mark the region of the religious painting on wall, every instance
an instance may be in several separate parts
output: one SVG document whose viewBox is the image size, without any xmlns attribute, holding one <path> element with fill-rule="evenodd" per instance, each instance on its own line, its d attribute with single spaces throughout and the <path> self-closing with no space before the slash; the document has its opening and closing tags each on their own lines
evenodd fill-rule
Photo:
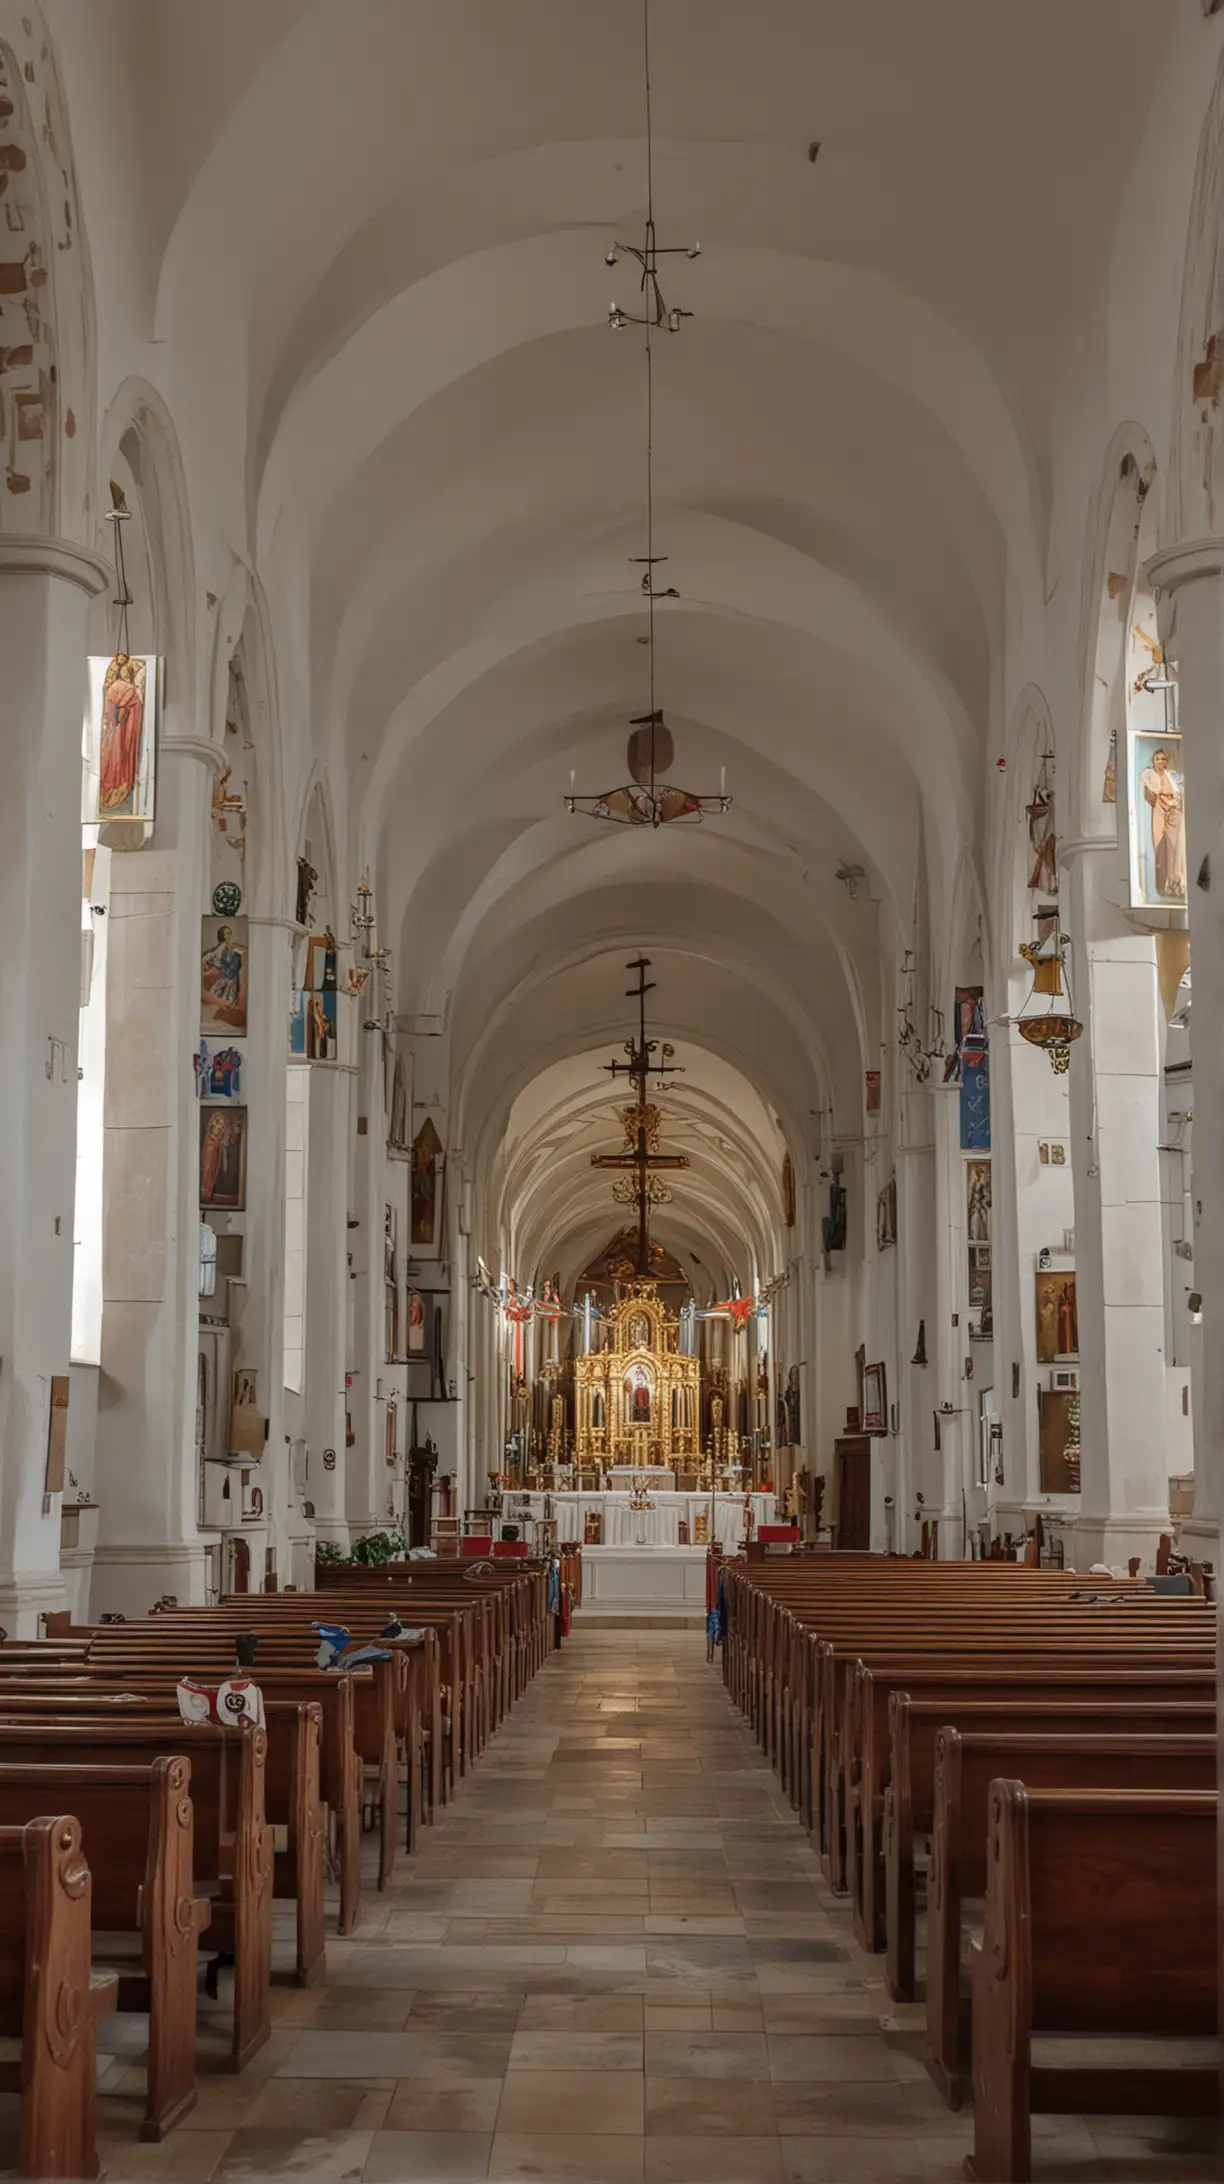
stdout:
<svg viewBox="0 0 1224 2184">
<path fill-rule="evenodd" d="M 337 994 L 334 990 L 304 989 L 295 994 L 290 1023 L 290 1053 L 310 1060 L 330 1061 L 338 1058 Z"/>
<path fill-rule="evenodd" d="M 1038 1389 L 1039 1489 L 1045 1493 L 1071 1493 L 1080 1491 L 1079 1390 Z"/>
<path fill-rule="evenodd" d="M 968 1263 L 968 1300 L 971 1309 L 978 1311 L 987 1319 L 992 1309 L 992 1266 L 991 1241 L 992 1179 L 990 1159 L 971 1159 L 966 1164 L 966 1232 Z"/>
<path fill-rule="evenodd" d="M 407 1340 L 406 1347 L 408 1356 L 424 1356 L 426 1343 L 425 1326 L 425 1308 L 421 1292 L 414 1288 L 409 1290 L 407 1298 Z"/>
<path fill-rule="evenodd" d="M 313 866 L 308 855 L 298 856 L 295 908 L 295 922 L 304 928 L 309 922 L 311 903 L 318 879 L 317 869 Z"/>
<path fill-rule="evenodd" d="M 312 936 L 307 942 L 306 989 L 333 994 L 337 987 L 337 946 L 334 935 L 328 930 L 321 936 Z"/>
<path fill-rule="evenodd" d="M 411 1240 L 414 1247 L 432 1251 L 439 1239 L 441 1205 L 440 1179 L 444 1154 L 441 1140 L 431 1117 L 427 1115 L 412 1145 L 411 1174 Z"/>
<path fill-rule="evenodd" d="M 639 1364 L 633 1367 L 627 1377 L 627 1412 L 628 1424 L 636 1426 L 649 1425 L 651 1421 L 652 1388 L 650 1376 L 645 1367 Z"/>
<path fill-rule="evenodd" d="M 830 1179 L 829 1192 L 829 1212 L 822 1220 L 822 1246 L 825 1253 L 846 1249 L 847 1233 L 847 1192 L 839 1177 L 835 1175 Z"/>
<path fill-rule="evenodd" d="M 987 1054 L 963 1057 L 960 1085 L 960 1134 L 961 1150 L 969 1152 L 989 1152 L 991 1145 L 989 1068 Z"/>
<path fill-rule="evenodd" d="M 1128 738 L 1128 803 L 1131 907 L 1141 909 L 1184 909 L 1187 901 L 1187 856 L 1185 834 L 1185 791 L 1181 733 L 1144 732 L 1131 732 Z"/>
<path fill-rule="evenodd" d="M 150 824 L 154 817 L 156 722 L 159 663 L 157 656 L 119 655 L 89 658 L 89 704 L 85 727 L 83 822 L 91 824 Z"/>
<path fill-rule="evenodd" d="M 986 1049 L 987 1039 L 984 1009 L 984 989 L 980 986 L 956 986 L 954 1001 L 954 1026 L 956 1050 L 962 1055 L 982 1053 Z"/>
<path fill-rule="evenodd" d="M 1036 1293 L 1036 1355 L 1039 1363 L 1054 1363 L 1063 1359 L 1079 1357 L 1076 1273 L 1064 1271 L 1038 1271 L 1035 1277 Z"/>
<path fill-rule="evenodd" d="M 781 1190 L 783 1213 L 785 1224 L 788 1228 L 794 1228 L 796 1213 L 795 1182 L 793 1163 L 788 1150 L 783 1157 L 781 1179 Z"/>
<path fill-rule="evenodd" d="M 206 918 L 202 922 L 201 979 L 201 1029 L 205 1034 L 223 1032 L 243 1037 L 247 1030 L 249 950 L 248 921 L 244 918 L 224 919 Z"/>
<path fill-rule="evenodd" d="M 200 1113 L 200 1208 L 204 1211 L 245 1211 L 247 1128 L 247 1109 L 243 1106 L 205 1108 Z"/>
<path fill-rule="evenodd" d="M 862 1409 L 861 1430 L 867 1434 L 884 1435 L 888 1430 L 888 1418 L 885 1363 L 864 1363 L 862 1370 Z"/>
<path fill-rule="evenodd" d="M 960 1085 L 960 1143 L 962 1151 L 989 1152 L 990 1146 L 989 1059 L 982 986 L 957 986 L 955 992 L 953 1024 L 955 1045 L 945 1064 L 944 1083 Z"/>
<path fill-rule="evenodd" d="M 399 1290 L 397 1256 L 397 1222 L 395 1207 L 387 1201 L 384 1212 L 384 1282 L 385 1354 L 388 1359 L 396 1359 L 400 1354 L 399 1331 Z"/>
<path fill-rule="evenodd" d="M 1055 823 L 1055 798 L 1050 771 L 1050 754 L 1042 757 L 1040 772 L 1032 800 L 1027 807 L 1026 816 L 1033 859 L 1028 880 L 1029 890 L 1045 897 L 1057 893 L 1058 885 Z"/>
<path fill-rule="evenodd" d="M 406 1074 L 402 1056 L 395 1056 L 389 1106 L 388 1143 L 392 1148 L 407 1150 L 407 1097 Z"/>
<path fill-rule="evenodd" d="M 882 1074 L 879 1069 L 872 1069 L 864 1072 L 865 1094 L 865 1110 L 868 1115 L 877 1115 L 881 1108 L 881 1094 Z"/>
<path fill-rule="evenodd" d="M 199 1047 L 193 1059 L 197 1096 L 203 1100 L 235 1101 L 241 1097 L 241 1072 L 243 1064 L 243 1050 L 232 1043 L 213 1051 L 202 1038 Z"/>
<path fill-rule="evenodd" d="M 800 1374 L 798 1365 L 793 1365 L 788 1370 L 787 1383 L 782 1399 L 787 1421 L 786 1444 L 792 1448 L 802 1447 Z"/>
<path fill-rule="evenodd" d="M 896 1243 L 897 1231 L 897 1205 L 896 1180 L 895 1175 L 878 1195 L 876 1233 L 877 1248 L 881 1250 L 892 1247 Z"/>
</svg>

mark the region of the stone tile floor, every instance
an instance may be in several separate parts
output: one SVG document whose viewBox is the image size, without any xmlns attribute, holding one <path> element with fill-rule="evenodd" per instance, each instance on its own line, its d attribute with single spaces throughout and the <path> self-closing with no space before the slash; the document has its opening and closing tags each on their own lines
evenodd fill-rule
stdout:
<svg viewBox="0 0 1224 2184">
<path fill-rule="evenodd" d="M 161 2147 L 139 2144 L 142 2020 L 110 2020 L 100 2113 L 104 2163 L 110 2178 L 220 2184 L 269 2177 L 363 2184 L 483 2179 L 579 2184 L 947 2184 L 962 2177 L 973 2125 L 943 2109 L 922 2068 L 922 2010 L 891 2005 L 878 1963 L 853 1945 L 848 1911 L 823 1888 L 811 1850 L 693 1631 L 581 1629 L 543 1671 L 390 1894 L 370 1893 L 359 1933 L 328 1945 L 328 1985 L 309 1991 L 277 1986 L 274 2038 L 241 2078 L 206 2072 L 195 2112 Z M 1037 2184 L 1119 2184 L 1125 2179 L 1195 2184 L 1219 2171 L 1158 2120 L 1043 2118 L 1036 2144 Z M 283 1957 L 292 1911 L 277 1907 Z"/>
</svg>

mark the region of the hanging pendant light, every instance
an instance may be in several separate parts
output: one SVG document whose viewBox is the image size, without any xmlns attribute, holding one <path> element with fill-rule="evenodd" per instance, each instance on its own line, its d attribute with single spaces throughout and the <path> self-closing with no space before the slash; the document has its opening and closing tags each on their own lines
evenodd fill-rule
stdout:
<svg viewBox="0 0 1224 2184">
<path fill-rule="evenodd" d="M 1082 1035 L 1083 1023 L 1075 1016 L 1066 955 L 1070 938 L 1060 931 L 1056 917 L 1040 919 L 1038 938 L 1033 942 L 1020 944 L 1019 954 L 1033 967 L 1033 986 L 1016 1020 L 1016 1028 L 1027 1042 L 1045 1051 L 1055 1075 L 1065 1075 L 1069 1068 L 1071 1044 Z"/>
<path fill-rule="evenodd" d="M 642 0 L 646 167 L 646 220 L 641 244 L 614 242 L 605 253 L 605 265 L 614 269 L 625 259 L 638 268 L 642 310 L 633 313 L 612 302 L 607 323 L 614 332 L 633 326 L 643 329 L 646 405 L 645 425 L 646 553 L 632 558 L 643 569 L 639 587 L 647 612 L 646 644 L 648 661 L 649 711 L 631 718 L 628 755 L 629 781 L 598 792 L 579 792 L 573 770 L 565 810 L 605 822 L 655 828 L 677 822 L 700 823 L 707 814 L 725 815 L 732 807 L 723 767 L 718 792 L 690 790 L 667 779 L 675 748 L 656 695 L 655 602 L 679 599 L 677 586 L 654 583 L 655 572 L 669 557 L 655 552 L 653 457 L 654 433 L 654 334 L 666 331 L 675 335 L 694 313 L 664 299 L 660 261 L 672 257 L 695 260 L 701 255 L 701 244 L 659 245 L 656 233 L 653 192 L 653 138 L 650 61 L 650 0 Z"/>
</svg>

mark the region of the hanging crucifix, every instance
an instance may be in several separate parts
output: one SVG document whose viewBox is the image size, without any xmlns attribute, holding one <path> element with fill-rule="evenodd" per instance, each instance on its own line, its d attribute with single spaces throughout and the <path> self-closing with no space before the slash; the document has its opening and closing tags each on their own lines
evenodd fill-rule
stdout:
<svg viewBox="0 0 1224 2184">
<path fill-rule="evenodd" d="M 614 1061 L 602 1066 L 615 1078 L 624 1074 L 637 1091 L 636 1103 L 620 1112 L 625 1131 L 625 1149 L 617 1154 L 592 1154 L 592 1166 L 623 1171 L 613 1189 L 625 1204 L 636 1202 L 638 1218 L 637 1278 L 650 1278 L 649 1205 L 662 1202 L 667 1194 L 658 1171 L 688 1168 L 689 1160 L 684 1154 L 665 1154 L 659 1151 L 660 1111 L 647 1097 L 651 1076 L 663 1078 L 684 1072 L 671 1058 L 675 1048 L 664 1042 L 659 1062 L 653 1060 L 660 1043 L 646 1038 L 645 1000 L 655 983 L 645 981 L 650 959 L 636 959 L 625 967 L 638 972 L 638 986 L 627 990 L 627 997 L 639 999 L 639 1037 L 625 1041 L 626 1062 Z"/>
</svg>

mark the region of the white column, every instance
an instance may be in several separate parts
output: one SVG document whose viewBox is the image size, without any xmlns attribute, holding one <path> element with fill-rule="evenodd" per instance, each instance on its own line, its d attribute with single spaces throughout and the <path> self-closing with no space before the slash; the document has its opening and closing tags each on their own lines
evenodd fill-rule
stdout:
<svg viewBox="0 0 1224 2184">
<path fill-rule="evenodd" d="M 1185 738 L 1187 788 L 1186 811 L 1193 991 L 1191 1026 L 1195 1118 L 1192 1158 L 1195 1283 L 1203 1298 L 1202 1341 L 1193 1356 L 1194 1516 L 1182 1529 L 1189 1545 L 1219 1564 L 1221 1518 L 1224 1511 L 1224 1145 L 1220 1142 L 1224 1115 L 1224 735 L 1224 538 L 1206 538 L 1176 546 L 1155 556 L 1145 572 L 1163 602 L 1172 601 L 1176 621 L 1168 647 L 1177 665 L 1180 725 Z"/>
<path fill-rule="evenodd" d="M 893 1510 L 886 1513 L 886 1532 L 893 1550 L 910 1553 L 918 1546 L 920 1532 L 913 1519 L 918 1490 L 931 1497 L 931 1480 L 935 1471 L 932 1412 L 939 1395 L 934 1338 L 939 1308 L 934 1263 L 936 1164 L 934 1142 L 903 1144 L 898 1159 L 898 1249 L 901 1255 L 901 1293 L 903 1304 L 898 1323 L 897 1372 L 901 1434 L 892 1445 L 897 1455 L 886 1491 L 893 1496 Z M 931 1128 L 935 1098 L 911 1101 L 910 1125 L 917 1139 L 920 1127 Z M 913 1363 L 920 1323 L 924 1324 L 928 1364 Z"/>
<path fill-rule="evenodd" d="M 4 935 L 4 1004 L 0 1012 L 0 1071 L 4 1087 L 4 1129 L 0 1137 L 0 1202 L 5 1206 L 0 1266 L 0 1625 L 12 1636 L 35 1635 L 39 1613 L 64 1606 L 59 1567 L 60 1499 L 44 1494 L 52 1377 L 69 1373 L 73 1263 L 77 1049 L 81 964 L 81 738 L 86 703 L 87 601 L 105 588 L 110 573 L 98 558 L 63 540 L 0 534 L 0 656 L 4 663 L 5 704 L 0 719 L 5 782 L 0 802 L 0 928 Z"/>
<path fill-rule="evenodd" d="M 165 737 L 160 744 L 155 846 L 112 855 L 108 920 L 102 1335 L 96 1478 L 101 1515 L 89 1609 L 141 1616 L 165 1592 L 187 1605 L 205 1597 L 205 1548 L 197 1529 L 198 1489 L 195 1431 L 198 1342 L 198 1108 L 192 1066 L 199 1035 L 200 911 L 204 896 L 211 782 L 220 752 L 208 741 Z"/>
<path fill-rule="evenodd" d="M 965 1239 L 965 1165 L 961 1147 L 959 1093 L 941 1089 L 930 1092 L 935 1150 L 935 1207 L 933 1269 L 933 1321 L 928 1317 L 927 1345 L 933 1366 L 934 1405 L 939 1411 L 938 1501 L 933 1504 L 930 1489 L 926 1488 L 925 1518 L 939 1520 L 939 1559 L 959 1559 L 964 1552 L 966 1499 L 972 1472 L 970 1457 L 977 1407 L 975 1389 L 964 1377 L 965 1360 L 971 1355 L 968 1322 L 968 1281 Z"/>
<path fill-rule="evenodd" d="M 1003 1423 L 1004 1484 L 989 1483 L 988 1494 L 993 1533 L 1016 1537 L 1030 1529 L 1035 1516 L 1073 1523 L 1081 1507 L 1077 1497 L 1055 1499 L 1041 1490 L 1038 1448 L 1039 1387 L 1048 1383 L 1049 1367 L 1036 1363 L 1036 1272 L 1043 1247 L 1060 1254 L 1065 1232 L 1076 1225 L 1072 1167 L 1039 1155 L 1041 1143 L 1066 1151 L 1072 1136 L 1068 1077 L 1055 1075 L 1043 1053 L 1022 1039 L 1014 1019 L 1031 988 L 1028 972 L 1009 976 L 1004 989 L 1004 1008 L 1012 1021 L 991 1027 L 994 1249 L 995 1361 L 996 1410 Z"/>
<path fill-rule="evenodd" d="M 1134 1554 L 1151 1570 L 1160 1534 L 1168 1528 L 1163 1241 L 1159 1155 L 1161 1108 L 1159 1004 L 1153 940 L 1124 926 L 1104 892 L 1104 859 L 1064 854 L 1062 883 L 1074 945 L 1074 997 L 1085 1029 L 1073 1052 L 1070 1077 L 1081 1402 L 1081 1502 L 1074 1530 L 1074 1560 L 1080 1569 L 1099 1561 L 1123 1567 Z"/>
<path fill-rule="evenodd" d="M 286 1429 L 284 1380 L 286 1096 L 289 1003 L 294 925 L 282 917 L 250 915 L 249 1003 L 244 1086 L 248 1111 L 248 1158 L 242 1282 L 232 1285 L 230 1298 L 231 1364 L 256 1370 L 258 1406 L 269 1422 L 260 1482 L 265 1498 L 262 1524 L 242 1527 L 251 1552 L 251 1589 L 262 1589 L 267 1546 L 276 1547 L 278 1583 L 301 1582 L 307 1572 L 293 1567 L 293 1546 L 305 1529 L 291 1474 Z"/>
<path fill-rule="evenodd" d="M 347 1231 L 351 1065 L 341 1062 L 310 1063 L 309 1141 L 307 1195 L 305 1424 L 317 1535 L 347 1548 L 346 1494 L 345 1399 L 348 1306 Z"/>
<path fill-rule="evenodd" d="M 1003 1426 L 1003 1484 L 988 1478 L 985 1501 L 993 1535 L 1026 1531 L 1037 1492 L 1035 1405 L 1031 1351 L 1033 1247 L 1027 1229 L 1039 1167 L 1031 1082 L 1025 1082 L 1031 1062 L 1052 1077 L 1048 1064 L 1023 1043 L 1013 1024 L 992 1023 L 990 1037 L 992 1147 L 992 1298 L 995 1411 Z M 1020 1367 L 1013 1390 L 1013 1366 Z"/>
<path fill-rule="evenodd" d="M 385 1408 L 376 1398 L 380 1379 L 385 1389 L 403 1389 L 404 1371 L 387 1367 L 384 1355 L 384 1285 L 383 1281 L 385 1132 L 383 1077 L 385 1068 L 381 1035 L 359 1031 L 359 1061 L 355 1087 L 358 1118 L 365 1120 L 365 1132 L 357 1136 L 353 1171 L 355 1180 L 352 1213 L 360 1226 L 350 1234 L 357 1277 L 353 1285 L 353 1344 L 350 1356 L 355 1376 L 349 1403 L 355 1438 L 344 1467 L 345 1513 L 350 1539 L 386 1528 Z M 400 1439 L 406 1448 L 407 1421 L 401 1407 Z M 401 1243 L 400 1274 L 408 1245 L 406 1237 Z"/>
</svg>

